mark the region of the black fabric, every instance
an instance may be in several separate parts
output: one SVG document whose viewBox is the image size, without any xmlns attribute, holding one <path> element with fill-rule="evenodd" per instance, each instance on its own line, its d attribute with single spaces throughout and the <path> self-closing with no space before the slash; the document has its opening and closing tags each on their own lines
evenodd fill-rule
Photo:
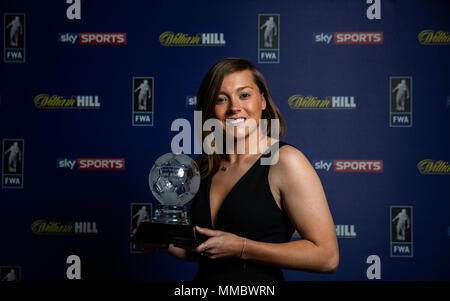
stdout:
<svg viewBox="0 0 450 301">
<path fill-rule="evenodd" d="M 290 241 L 292 235 L 295 230 L 288 217 L 277 205 L 271 192 L 268 180 L 270 165 L 261 165 L 261 158 L 270 156 L 270 149 L 265 152 L 236 183 L 224 200 L 217 214 L 215 230 L 219 230 L 235 234 L 256 241 L 272 243 L 281 243 Z M 197 274 L 194 280 L 284 280 L 282 270 L 269 266 L 235 258 L 231 259 L 217 259 L 213 260 L 201 255 Z M 202 179 L 199 190 L 192 202 L 190 207 L 191 223 L 198 226 L 212 229 L 209 192 L 211 186 L 212 176 Z M 288 143 L 279 142 L 280 148 Z M 275 143 L 271 148 L 276 147 Z"/>
</svg>

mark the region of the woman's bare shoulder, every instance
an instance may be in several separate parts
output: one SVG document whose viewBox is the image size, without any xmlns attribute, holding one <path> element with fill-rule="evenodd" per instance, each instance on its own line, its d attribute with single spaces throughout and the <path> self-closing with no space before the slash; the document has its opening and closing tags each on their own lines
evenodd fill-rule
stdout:
<svg viewBox="0 0 450 301">
<path fill-rule="evenodd" d="M 300 165 L 309 165 L 309 162 L 307 158 L 301 150 L 296 147 L 287 144 L 280 147 L 278 151 L 279 155 L 278 162 L 273 166 L 283 169 L 290 169 L 293 167 Z"/>
<path fill-rule="evenodd" d="M 274 154 L 271 168 L 270 173 L 272 181 L 273 179 L 277 184 L 277 186 L 280 186 L 287 181 L 291 182 L 293 176 L 294 178 L 301 177 L 307 174 L 313 173 L 315 172 L 312 166 L 307 158 L 302 151 L 295 147 L 290 145 L 284 145 L 278 149 L 278 154 Z"/>
</svg>

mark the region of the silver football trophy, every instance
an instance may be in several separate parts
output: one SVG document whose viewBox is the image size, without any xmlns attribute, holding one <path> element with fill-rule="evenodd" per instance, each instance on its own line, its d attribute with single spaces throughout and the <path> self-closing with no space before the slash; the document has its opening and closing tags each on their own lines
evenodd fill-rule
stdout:
<svg viewBox="0 0 450 301">
<path fill-rule="evenodd" d="M 196 232 L 194 226 L 190 224 L 189 220 L 187 216 L 187 211 L 184 205 L 192 199 L 198 191 L 200 184 L 200 175 L 198 166 L 189 156 L 181 154 L 167 153 L 157 159 L 150 172 L 149 177 L 149 185 L 152 192 L 155 197 L 161 204 L 157 206 L 154 216 L 150 222 L 141 222 L 131 240 L 134 242 L 157 243 L 192 246 L 196 246 L 202 242 L 202 236 Z"/>
</svg>

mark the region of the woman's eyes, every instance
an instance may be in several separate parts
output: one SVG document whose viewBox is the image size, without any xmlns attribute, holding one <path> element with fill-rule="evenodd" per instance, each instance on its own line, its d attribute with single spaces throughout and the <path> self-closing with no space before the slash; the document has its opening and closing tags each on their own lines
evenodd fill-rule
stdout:
<svg viewBox="0 0 450 301">
<path fill-rule="evenodd" d="M 250 93 L 241 93 L 239 96 L 240 99 L 247 99 L 251 96 Z M 227 97 L 220 97 L 217 99 L 217 103 L 223 103 L 229 100 L 228 99 Z"/>
</svg>

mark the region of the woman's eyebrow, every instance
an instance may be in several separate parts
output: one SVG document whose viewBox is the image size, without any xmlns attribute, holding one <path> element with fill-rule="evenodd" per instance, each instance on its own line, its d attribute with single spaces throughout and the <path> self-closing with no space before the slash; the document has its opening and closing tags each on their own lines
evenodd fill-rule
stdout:
<svg viewBox="0 0 450 301">
<path fill-rule="evenodd" d="M 235 90 L 238 91 L 238 92 L 246 88 L 254 89 L 250 86 L 242 86 L 244 87 L 240 87 Z M 228 93 L 224 91 L 220 91 L 218 94 L 220 95 L 221 94 L 228 96 Z"/>
<path fill-rule="evenodd" d="M 246 88 L 254 89 L 250 86 L 242 86 L 244 87 L 240 87 L 235 90 L 240 91 Z"/>
</svg>

